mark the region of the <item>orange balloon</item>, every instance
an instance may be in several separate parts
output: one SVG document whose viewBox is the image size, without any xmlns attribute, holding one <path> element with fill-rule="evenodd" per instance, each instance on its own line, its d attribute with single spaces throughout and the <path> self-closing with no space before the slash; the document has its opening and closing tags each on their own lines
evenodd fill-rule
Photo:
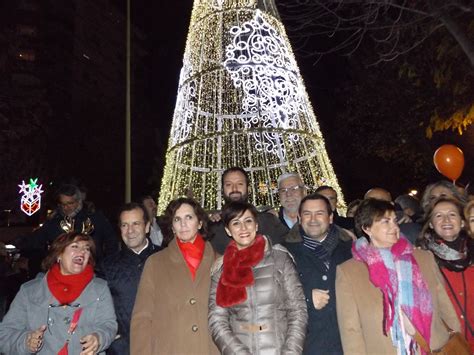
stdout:
<svg viewBox="0 0 474 355">
<path fill-rule="evenodd" d="M 461 176 L 464 166 L 464 156 L 462 150 L 456 146 L 447 144 L 438 148 L 434 154 L 433 158 L 434 164 L 436 168 L 441 174 L 454 181 L 455 181 Z"/>
</svg>

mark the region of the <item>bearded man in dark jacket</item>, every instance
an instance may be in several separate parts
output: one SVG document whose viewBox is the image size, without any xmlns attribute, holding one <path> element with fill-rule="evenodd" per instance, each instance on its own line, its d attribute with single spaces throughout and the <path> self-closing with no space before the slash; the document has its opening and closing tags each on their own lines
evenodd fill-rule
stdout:
<svg viewBox="0 0 474 355">
<path fill-rule="evenodd" d="M 249 178 L 247 172 L 243 169 L 239 167 L 231 167 L 224 171 L 221 178 L 222 184 L 222 193 L 225 203 L 236 201 L 247 202 L 249 189 Z M 288 227 L 280 222 L 277 216 L 270 212 L 259 212 L 257 218 L 259 229 L 259 233 L 269 237 L 273 245 L 279 244 L 283 241 L 283 237 L 288 231 Z M 215 212 L 210 215 L 210 219 L 208 237 L 212 246 L 217 253 L 223 254 L 230 240 L 225 230 L 224 223 L 222 222 L 220 212 Z"/>
<path fill-rule="evenodd" d="M 294 258 L 306 298 L 308 314 L 308 325 L 304 348 L 304 354 L 343 354 L 337 320 L 336 307 L 335 280 L 336 266 L 352 257 L 351 251 L 352 239 L 343 229 L 333 224 L 333 216 L 329 199 L 316 193 L 304 197 L 299 208 L 299 223 L 295 224 L 286 236 L 283 245 L 287 248 Z"/>
<path fill-rule="evenodd" d="M 119 224 L 123 245 L 122 250 L 104 259 L 98 267 L 96 272 L 97 276 L 107 280 L 114 303 L 118 326 L 118 334 L 116 339 L 105 353 L 109 354 L 117 354 L 124 355 L 129 354 L 130 342 L 130 322 L 139 282 L 144 265 L 147 258 L 162 249 L 152 243 L 147 236 L 150 230 L 150 224 L 147 213 L 143 205 L 135 203 L 128 203 L 121 208 L 119 216 Z"/>
</svg>

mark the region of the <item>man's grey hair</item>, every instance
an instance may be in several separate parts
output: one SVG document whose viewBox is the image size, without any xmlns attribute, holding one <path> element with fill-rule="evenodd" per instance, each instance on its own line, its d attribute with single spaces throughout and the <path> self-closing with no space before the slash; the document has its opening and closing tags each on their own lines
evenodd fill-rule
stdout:
<svg viewBox="0 0 474 355">
<path fill-rule="evenodd" d="M 59 195 L 63 195 L 67 196 L 72 197 L 77 201 L 83 201 L 83 196 L 80 190 L 76 185 L 70 184 L 64 184 L 60 186 L 56 192 L 56 199 L 59 200 Z"/>
<path fill-rule="evenodd" d="M 291 172 L 287 172 L 289 173 L 284 173 L 281 175 L 279 177 L 277 181 L 278 189 L 280 186 L 282 181 L 286 180 L 287 179 L 293 177 L 298 179 L 303 183 L 301 176 L 297 173 Z"/>
</svg>

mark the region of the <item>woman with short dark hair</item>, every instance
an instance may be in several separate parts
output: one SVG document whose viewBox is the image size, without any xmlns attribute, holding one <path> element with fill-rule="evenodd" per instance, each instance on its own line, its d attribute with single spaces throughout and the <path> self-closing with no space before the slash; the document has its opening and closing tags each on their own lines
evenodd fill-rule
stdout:
<svg viewBox="0 0 474 355">
<path fill-rule="evenodd" d="M 338 321 L 344 353 L 351 354 L 402 354 L 425 353 L 443 348 L 451 337 L 443 321 L 453 330 L 459 331 L 459 323 L 452 305 L 442 285 L 442 277 L 438 271 L 432 253 L 416 249 L 400 234 L 394 207 L 390 202 L 372 199 L 366 199 L 360 205 L 355 216 L 355 228 L 359 238 L 352 247 L 353 258 L 338 266 L 336 277 L 336 297 Z"/>
<path fill-rule="evenodd" d="M 104 354 L 116 335 L 117 327 L 113 303 L 107 283 L 103 280 L 95 277 L 93 269 L 95 246 L 91 236 L 74 232 L 60 235 L 53 243 L 48 254 L 42 265 L 47 274 L 39 274 L 37 278 L 22 285 L 9 310 L 0 326 L 0 353 L 11 354 L 35 353 L 40 354 Z"/>
<path fill-rule="evenodd" d="M 303 290 L 294 264 L 288 251 L 280 245 L 272 246 L 270 240 L 265 236 L 257 234 L 257 212 L 254 206 L 246 202 L 231 202 L 226 205 L 221 213 L 227 234 L 233 239 L 226 248 L 224 256 L 218 259 L 213 267 L 211 290 L 209 301 L 209 327 L 214 341 L 222 354 L 302 354 L 307 321 L 307 310 Z"/>
</svg>

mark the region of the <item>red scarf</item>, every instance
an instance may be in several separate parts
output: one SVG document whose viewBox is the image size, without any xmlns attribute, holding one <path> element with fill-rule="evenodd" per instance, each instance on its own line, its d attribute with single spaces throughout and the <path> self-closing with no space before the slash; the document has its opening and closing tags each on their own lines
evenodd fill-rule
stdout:
<svg viewBox="0 0 474 355">
<path fill-rule="evenodd" d="M 50 291 L 60 304 L 69 304 L 78 298 L 84 289 L 92 279 L 94 275 L 94 271 L 92 265 L 87 265 L 84 271 L 78 274 L 70 275 L 64 275 L 61 273 L 59 264 L 54 264 L 47 274 L 47 283 Z"/>
<path fill-rule="evenodd" d="M 223 270 L 217 287 L 216 296 L 216 303 L 222 307 L 230 307 L 244 302 L 247 298 L 246 287 L 254 284 L 254 277 L 252 268 L 256 265 L 263 259 L 266 240 L 262 235 L 257 235 L 253 244 L 245 249 L 238 250 L 235 241 L 232 240 L 226 248 L 223 258 Z"/>
<path fill-rule="evenodd" d="M 204 253 L 205 243 L 201 235 L 198 233 L 193 243 L 189 242 L 183 243 L 180 239 L 176 237 L 176 240 L 180 250 L 191 273 L 194 282 L 196 272 L 201 262 Z"/>
</svg>

